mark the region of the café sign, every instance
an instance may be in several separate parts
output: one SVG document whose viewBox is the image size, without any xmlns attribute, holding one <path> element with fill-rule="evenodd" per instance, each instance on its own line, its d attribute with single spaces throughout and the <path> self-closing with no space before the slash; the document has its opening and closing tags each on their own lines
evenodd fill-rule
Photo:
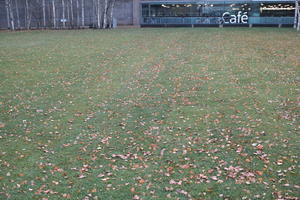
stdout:
<svg viewBox="0 0 300 200">
<path fill-rule="evenodd" d="M 227 24 L 247 24 L 248 22 L 248 13 L 246 12 L 239 11 L 236 15 L 234 14 L 229 13 L 231 12 L 227 12 L 223 13 L 222 18 L 224 23 Z"/>
</svg>

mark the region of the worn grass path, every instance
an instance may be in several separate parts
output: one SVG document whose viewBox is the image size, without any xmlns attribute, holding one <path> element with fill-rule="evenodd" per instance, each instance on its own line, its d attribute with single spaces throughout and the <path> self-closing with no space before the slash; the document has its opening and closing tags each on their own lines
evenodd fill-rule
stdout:
<svg viewBox="0 0 300 200">
<path fill-rule="evenodd" d="M 0 199 L 243 199 L 269 199 L 296 198 L 300 196 L 299 165 L 299 102 L 300 35 L 290 29 L 256 28 L 192 29 L 178 28 L 174 29 L 138 29 L 103 31 L 86 30 L 66 31 L 0 32 Z"/>
</svg>

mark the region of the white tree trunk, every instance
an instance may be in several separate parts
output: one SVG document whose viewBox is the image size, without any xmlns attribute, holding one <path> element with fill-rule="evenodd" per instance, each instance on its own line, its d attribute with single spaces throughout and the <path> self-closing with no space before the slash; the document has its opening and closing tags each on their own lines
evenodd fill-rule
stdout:
<svg viewBox="0 0 300 200">
<path fill-rule="evenodd" d="M 66 25 L 65 10 L 65 2 L 66 1 L 62 0 L 62 16 L 63 20 L 62 18 L 63 22 L 62 20 L 63 24 L 63 28 L 65 29 Z"/>
<path fill-rule="evenodd" d="M 46 9 L 45 0 L 43 0 L 42 3 L 43 17 L 43 25 L 45 29 L 46 26 Z"/>
<path fill-rule="evenodd" d="M 115 0 L 112 0 L 110 14 L 110 23 L 109 28 L 113 28 L 113 18 L 114 10 Z"/>
<path fill-rule="evenodd" d="M 297 28 L 298 12 L 297 8 L 299 3 L 298 0 L 295 0 L 295 9 L 294 22 L 294 28 Z"/>
<path fill-rule="evenodd" d="M 19 13 L 18 0 L 15 0 L 16 11 L 17 19 L 17 24 L 19 30 L 20 28 L 20 17 Z"/>
<path fill-rule="evenodd" d="M 9 15 L 10 20 L 10 24 L 11 30 L 15 30 L 15 26 L 14 17 L 12 9 L 11 0 L 8 0 Z"/>
<path fill-rule="evenodd" d="M 101 5 L 100 0 L 97 0 L 97 28 L 101 29 L 99 28 L 101 28 L 101 24 L 102 16 L 101 18 L 102 14 L 101 9 Z"/>
<path fill-rule="evenodd" d="M 108 0 L 105 0 L 104 11 L 103 27 L 104 29 L 107 28 L 107 18 L 108 4 Z"/>
<path fill-rule="evenodd" d="M 81 7 L 82 11 L 81 9 L 82 19 L 82 26 L 86 25 L 85 24 L 85 16 L 84 9 L 85 11 L 84 6 L 84 0 L 81 0 Z"/>
<path fill-rule="evenodd" d="M 296 0 L 297 4 L 296 2 L 296 9 L 298 16 L 297 30 L 299 31 L 300 29 L 300 15 L 299 4 L 299 0 Z"/>
<path fill-rule="evenodd" d="M 56 27 L 56 11 L 55 4 L 55 0 L 52 0 L 52 5 L 53 19 L 53 26 L 55 30 Z"/>
<path fill-rule="evenodd" d="M 300 16 L 299 3 L 298 4 L 298 18 L 297 31 L 300 31 Z"/>
<path fill-rule="evenodd" d="M 30 29 L 31 25 L 31 11 L 30 9 L 28 0 L 25 0 L 25 21 L 26 29 Z"/>
<path fill-rule="evenodd" d="M 71 24 L 70 22 L 71 26 L 73 26 L 74 18 L 73 4 L 73 0 L 70 0 L 70 5 L 71 19 Z"/>
<path fill-rule="evenodd" d="M 67 26 L 69 25 L 70 28 L 70 18 L 71 20 L 70 15 L 70 4 L 68 0 L 67 0 L 66 4 L 67 16 L 68 23 Z"/>
<path fill-rule="evenodd" d="M 25 25 L 28 30 L 29 28 L 29 24 L 28 26 L 29 20 L 29 9 L 28 0 L 25 0 Z"/>
<path fill-rule="evenodd" d="M 98 5 L 97 7 L 98 3 L 97 5 L 97 0 L 92 0 L 92 8 L 93 6 L 92 13 L 92 22 L 94 22 L 94 18 L 95 16 L 96 27 L 97 25 L 97 13 Z"/>
</svg>

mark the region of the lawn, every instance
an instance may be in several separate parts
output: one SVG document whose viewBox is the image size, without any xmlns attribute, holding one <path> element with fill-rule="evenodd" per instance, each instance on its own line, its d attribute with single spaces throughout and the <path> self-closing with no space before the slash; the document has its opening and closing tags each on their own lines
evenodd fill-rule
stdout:
<svg viewBox="0 0 300 200">
<path fill-rule="evenodd" d="M 0 32 L 0 199 L 20 199 L 24 200 L 47 199 L 185 199 L 297 199 L 300 195 L 300 171 L 299 166 L 300 144 L 299 133 L 300 95 L 300 34 L 291 29 L 265 28 L 182 28 L 150 29 L 124 29 L 104 31 L 92 30 L 56 31 Z"/>
</svg>

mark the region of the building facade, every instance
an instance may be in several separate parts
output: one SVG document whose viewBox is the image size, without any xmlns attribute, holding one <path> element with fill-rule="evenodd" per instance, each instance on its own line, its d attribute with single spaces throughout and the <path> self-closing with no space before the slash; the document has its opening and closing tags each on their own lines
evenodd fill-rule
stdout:
<svg viewBox="0 0 300 200">
<path fill-rule="evenodd" d="M 141 0 L 140 5 L 141 5 L 140 24 L 142 26 L 214 26 L 218 25 L 225 26 L 270 26 L 274 25 L 285 26 L 290 26 L 294 23 L 295 6 L 295 2 L 282 0 L 278 1 L 254 0 L 245 0 L 233 1 L 229 0 L 225 1 L 216 0 L 206 1 L 196 0 L 198 1 L 171 0 L 157 1 Z"/>
<path fill-rule="evenodd" d="M 295 2 L 292 0 L 203 0 L 117 0 L 114 9 L 114 18 L 118 25 L 132 25 L 140 27 L 166 26 L 290 26 L 294 24 Z M 73 2 L 84 2 L 84 15 L 82 17 L 81 9 L 76 8 L 75 4 L 67 9 L 64 18 L 68 26 L 76 25 L 76 19 L 81 22 L 83 17 L 85 26 L 93 27 L 97 22 L 95 15 L 95 7 L 92 0 L 73 0 Z M 26 21 L 25 15 L 26 11 L 24 0 L 12 0 L 13 4 L 12 12 L 18 20 L 17 22 L 21 27 L 25 27 Z M 37 28 L 42 27 L 42 22 L 43 14 L 39 6 L 31 8 L 30 22 L 32 26 Z M 4 29 L 8 28 L 8 15 L 7 7 L 4 0 L 0 0 L 0 28 Z M 52 0 L 46 0 L 47 8 L 45 11 L 47 19 L 46 27 L 52 27 L 53 17 L 51 4 Z M 62 15 L 61 0 L 54 0 L 56 3 L 56 16 L 57 27 L 60 28 L 62 24 Z M 71 20 L 70 14 L 72 10 L 74 13 Z M 69 0 L 64 1 L 69 2 Z"/>
</svg>

